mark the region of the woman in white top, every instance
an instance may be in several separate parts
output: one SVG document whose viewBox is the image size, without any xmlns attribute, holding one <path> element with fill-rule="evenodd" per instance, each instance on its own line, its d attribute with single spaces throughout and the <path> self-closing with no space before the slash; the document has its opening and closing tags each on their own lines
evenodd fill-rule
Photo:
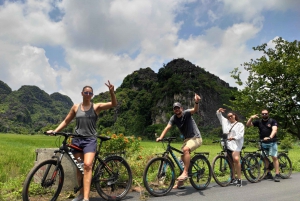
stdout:
<svg viewBox="0 0 300 201">
<path fill-rule="evenodd" d="M 242 187 L 241 174 L 240 153 L 242 149 L 244 141 L 244 125 L 240 122 L 238 122 L 238 117 L 235 112 L 230 112 L 227 114 L 227 118 L 223 117 L 222 113 L 224 113 L 226 109 L 220 108 L 219 108 L 216 113 L 219 120 L 222 126 L 222 130 L 224 134 L 228 134 L 227 139 L 229 140 L 227 144 L 228 149 L 232 152 L 232 156 L 234 168 L 236 172 L 237 176 L 238 179 L 235 178 L 235 174 L 233 174 L 232 182 L 230 183 L 235 184 L 239 187 Z"/>
</svg>

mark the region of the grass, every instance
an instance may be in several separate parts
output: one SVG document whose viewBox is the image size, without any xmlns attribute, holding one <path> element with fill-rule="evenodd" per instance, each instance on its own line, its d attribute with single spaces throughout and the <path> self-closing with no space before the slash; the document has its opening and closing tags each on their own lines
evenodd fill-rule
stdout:
<svg viewBox="0 0 300 201">
<path fill-rule="evenodd" d="M 60 146 L 59 138 L 50 136 L 40 135 L 28 135 L 6 134 L 0 134 L 1 139 L 0 144 L 0 187 L 0 200 L 21 200 L 20 196 L 22 191 L 22 184 L 27 174 L 33 166 L 36 156 L 35 150 L 38 148 L 52 148 Z M 127 159 L 132 169 L 134 182 L 137 185 L 142 183 L 142 176 L 144 168 L 148 160 L 149 160 L 158 153 L 163 153 L 164 149 L 161 142 L 147 141 L 142 141 L 141 144 L 142 150 L 134 155 L 131 156 Z M 204 139 L 204 145 L 197 149 L 197 152 L 209 152 L 209 160 L 211 163 L 213 159 L 221 149 L 219 145 L 210 143 L 211 140 Z M 295 144 L 294 148 L 290 150 L 288 155 L 292 161 L 294 171 L 299 172 L 300 170 L 300 158 L 299 156 L 300 148 L 299 144 Z M 173 143 L 174 147 L 180 149 L 182 143 Z M 257 149 L 254 147 L 247 147 L 246 150 L 253 151 Z"/>
</svg>

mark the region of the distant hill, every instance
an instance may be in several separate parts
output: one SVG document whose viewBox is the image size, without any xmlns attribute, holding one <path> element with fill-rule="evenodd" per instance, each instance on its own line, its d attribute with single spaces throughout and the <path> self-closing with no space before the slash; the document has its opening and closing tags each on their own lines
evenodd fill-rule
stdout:
<svg viewBox="0 0 300 201">
<path fill-rule="evenodd" d="M 73 103 L 69 97 L 58 93 L 54 93 L 50 95 L 36 86 L 22 86 L 19 90 L 15 91 L 7 90 L 9 89 L 6 84 L 2 82 L 0 86 L 0 91 L 6 91 L 7 93 L 5 95 L 1 94 L 3 98 L 0 103 L 0 132 L 27 133 L 34 133 L 38 131 L 49 124 L 56 124 L 60 122 L 66 116 L 73 104 Z"/>
<path fill-rule="evenodd" d="M 217 109 L 225 104 L 229 104 L 229 100 L 234 98 L 231 94 L 232 90 L 238 90 L 229 86 L 229 84 L 212 74 L 184 59 L 174 59 L 167 64 L 162 66 L 156 74 L 150 67 L 140 69 L 126 76 L 120 86 L 116 90 L 116 94 L 118 102 L 118 107 L 100 113 L 98 124 L 99 133 L 111 132 L 122 133 L 129 135 L 143 135 L 148 137 L 156 132 L 160 133 L 173 113 L 172 108 L 172 104 L 176 101 L 181 102 L 185 109 L 194 107 L 194 94 L 196 93 L 200 95 L 202 99 L 199 105 L 200 109 L 198 114 L 193 116 L 200 129 L 218 127 L 219 123 L 215 113 Z M 36 86 L 22 86 L 18 91 L 12 91 L 8 85 L 0 80 L 0 132 L 34 133 L 52 125 L 57 124 L 64 119 L 73 103 L 69 97 L 58 93 L 54 93 L 50 95 Z M 97 94 L 93 99 L 93 102 L 102 102 L 111 101 L 108 92 Z M 173 130 L 171 134 L 176 134 L 177 130 Z"/>
</svg>

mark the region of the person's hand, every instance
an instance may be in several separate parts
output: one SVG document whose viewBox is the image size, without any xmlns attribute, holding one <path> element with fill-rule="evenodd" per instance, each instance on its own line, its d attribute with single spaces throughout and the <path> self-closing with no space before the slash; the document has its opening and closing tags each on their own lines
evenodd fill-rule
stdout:
<svg viewBox="0 0 300 201">
<path fill-rule="evenodd" d="M 195 103 L 199 103 L 199 102 L 201 99 L 201 97 L 197 94 L 195 92 L 195 96 L 194 100 L 195 98 Z"/>
<path fill-rule="evenodd" d="M 219 107 L 218 112 L 223 112 L 221 113 L 225 112 L 226 109 L 222 108 L 220 108 Z"/>
<path fill-rule="evenodd" d="M 109 89 L 110 92 L 114 92 L 114 85 L 111 84 L 109 80 L 108 81 L 108 85 L 106 82 L 105 84 Z"/>
<path fill-rule="evenodd" d="M 49 130 L 45 132 L 49 135 L 53 135 L 54 131 L 53 130 Z"/>
<path fill-rule="evenodd" d="M 162 140 L 159 136 L 157 139 L 156 137 L 156 142 L 158 142 Z"/>
<path fill-rule="evenodd" d="M 250 118 L 252 119 L 257 118 L 259 118 L 258 114 L 254 114 L 256 115 L 252 115 Z"/>
</svg>

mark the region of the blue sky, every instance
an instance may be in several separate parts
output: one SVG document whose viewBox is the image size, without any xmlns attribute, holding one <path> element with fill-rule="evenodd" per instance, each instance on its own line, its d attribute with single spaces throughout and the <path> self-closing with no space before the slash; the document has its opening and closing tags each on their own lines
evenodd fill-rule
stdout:
<svg viewBox="0 0 300 201">
<path fill-rule="evenodd" d="M 105 84 L 109 79 L 117 88 L 126 76 L 136 70 L 143 68 L 150 67 L 156 72 L 165 64 L 176 58 L 184 58 L 218 76 L 232 86 L 237 86 L 229 75 L 233 69 L 243 63 L 260 57 L 261 53 L 253 51 L 252 47 L 267 43 L 270 48 L 274 47 L 271 41 L 277 37 L 281 37 L 289 41 L 300 40 L 300 0 L 243 0 L 239 1 L 233 0 L 101 0 L 95 1 L 91 0 L 44 0 L 0 1 L 0 79 L 9 85 L 13 90 L 17 90 L 23 85 L 36 85 L 48 93 L 59 92 L 68 96 L 76 103 L 82 102 L 80 93 L 83 86 L 92 85 L 96 94 L 107 91 Z M 243 81 L 247 78 L 247 72 L 242 72 Z"/>
</svg>

